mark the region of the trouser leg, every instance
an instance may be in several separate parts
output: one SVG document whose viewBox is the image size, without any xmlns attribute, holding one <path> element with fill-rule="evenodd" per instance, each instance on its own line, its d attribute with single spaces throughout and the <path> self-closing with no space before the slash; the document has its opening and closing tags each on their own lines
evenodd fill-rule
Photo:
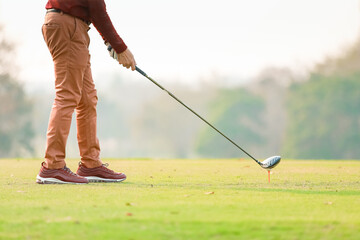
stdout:
<svg viewBox="0 0 360 240">
<path fill-rule="evenodd" d="M 81 159 L 81 161 L 86 167 L 91 168 L 100 166 L 102 164 L 100 160 L 100 150 L 99 141 L 97 137 L 97 114 L 96 110 L 97 102 L 97 93 L 92 77 L 90 61 L 84 73 L 81 99 L 76 109 L 77 132 L 77 136 Z"/>
<path fill-rule="evenodd" d="M 57 80 L 62 79 L 62 84 L 56 86 L 56 96 L 52 108 L 49 121 L 47 135 L 47 141 L 45 155 L 46 168 L 61 168 L 65 166 L 65 156 L 66 144 L 71 124 L 72 114 L 80 99 L 80 86 L 73 80 L 82 76 L 81 71 L 73 69 L 57 69 L 56 72 Z M 69 83 L 71 84 L 64 84 Z"/>
<path fill-rule="evenodd" d="M 45 167 L 50 168 L 60 168 L 65 166 L 65 155 L 66 143 L 70 128 L 73 111 L 78 105 L 82 96 L 83 80 L 89 60 L 89 53 L 88 49 L 89 39 L 87 33 L 88 27 L 80 20 L 65 14 L 53 13 L 46 14 L 45 23 L 42 28 L 45 42 L 46 42 L 54 62 L 55 78 L 55 91 L 56 95 L 51 112 L 48 126 L 46 147 L 45 154 Z"/>
</svg>

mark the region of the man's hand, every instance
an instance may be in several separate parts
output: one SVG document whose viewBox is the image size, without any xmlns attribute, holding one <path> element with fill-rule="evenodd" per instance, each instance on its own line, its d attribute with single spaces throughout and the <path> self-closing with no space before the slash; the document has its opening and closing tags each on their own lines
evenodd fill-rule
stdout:
<svg viewBox="0 0 360 240">
<path fill-rule="evenodd" d="M 127 68 L 130 68 L 130 66 L 133 72 L 135 70 L 136 62 L 133 55 L 128 48 L 123 52 L 121 54 L 117 54 L 115 51 L 108 42 L 105 42 L 106 47 L 107 45 L 107 49 L 109 52 L 110 56 L 118 61 L 119 63 L 120 64 Z"/>
<path fill-rule="evenodd" d="M 120 64 L 129 69 L 131 66 L 131 70 L 134 71 L 135 69 L 136 62 L 133 55 L 128 48 L 125 51 L 120 54 L 118 54 L 118 60 L 119 64 Z"/>
</svg>

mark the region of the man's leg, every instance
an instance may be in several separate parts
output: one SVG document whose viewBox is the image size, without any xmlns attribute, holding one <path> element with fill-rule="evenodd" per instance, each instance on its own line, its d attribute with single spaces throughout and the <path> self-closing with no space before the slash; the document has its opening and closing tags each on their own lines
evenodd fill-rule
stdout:
<svg viewBox="0 0 360 240">
<path fill-rule="evenodd" d="M 45 167 L 51 169 L 57 169 L 65 167 L 65 151 L 66 143 L 70 128 L 73 111 L 79 103 L 82 95 L 83 79 L 89 59 L 88 44 L 88 38 L 83 37 L 83 32 L 86 31 L 80 24 L 81 20 L 75 18 L 65 14 L 59 13 L 50 13 L 46 15 L 45 23 L 43 26 L 43 32 L 45 41 L 53 58 L 55 73 L 55 87 L 56 95 L 50 116 L 47 134 L 47 142 L 45 154 Z"/>
<path fill-rule="evenodd" d="M 89 168 L 93 168 L 101 166 L 102 164 L 100 160 L 100 150 L 99 141 L 97 137 L 97 114 L 96 110 L 97 102 L 97 92 L 93 81 L 90 62 L 89 62 L 84 75 L 83 82 L 82 91 L 82 95 L 79 103 L 76 109 L 77 130 L 77 134 L 78 142 L 82 164 Z"/>
<path fill-rule="evenodd" d="M 85 73 L 84 78 L 82 96 L 79 104 L 76 109 L 77 117 L 77 122 L 78 140 L 81 157 L 81 163 L 78 168 L 77 173 L 78 175 L 86 178 L 91 182 L 123 182 L 126 178 L 126 174 L 115 172 L 108 168 L 108 164 L 103 164 L 100 160 L 100 149 L 96 131 L 97 113 L 96 114 L 97 95 L 91 74 L 90 63 Z"/>
<path fill-rule="evenodd" d="M 100 152 L 99 141 L 97 137 L 97 115 L 96 108 L 98 97 L 92 77 L 91 69 L 89 60 L 83 79 L 82 92 L 80 101 L 76 109 L 77 123 L 77 135 L 81 158 L 81 163 L 78 168 L 77 173 L 78 175 L 86 178 L 91 182 L 121 182 L 126 179 L 126 175 L 123 173 L 115 172 L 108 168 L 108 164 L 102 164 L 100 157 Z"/>
</svg>

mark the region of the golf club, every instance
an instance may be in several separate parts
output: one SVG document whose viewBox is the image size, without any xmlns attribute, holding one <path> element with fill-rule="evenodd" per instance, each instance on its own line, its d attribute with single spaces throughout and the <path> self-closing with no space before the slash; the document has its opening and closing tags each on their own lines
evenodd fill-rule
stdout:
<svg viewBox="0 0 360 240">
<path fill-rule="evenodd" d="M 136 71 L 138 72 L 149 80 L 161 89 L 167 93 L 174 99 L 190 111 L 207 124 L 225 138 L 244 153 L 252 159 L 263 168 L 268 170 L 268 171 L 270 175 L 270 169 L 274 168 L 274 167 L 280 163 L 281 157 L 279 156 L 273 156 L 266 159 L 262 162 L 259 161 L 243 149 L 237 144 L 232 140 L 211 124 L 201 116 L 192 109 L 185 104 L 170 92 L 150 77 L 143 71 L 137 66 L 135 66 Z M 106 43 L 105 43 L 109 52 L 111 57 L 117 60 L 118 58 L 117 54 L 114 51 L 110 44 Z"/>
<path fill-rule="evenodd" d="M 281 159 L 281 157 L 280 156 L 276 156 L 270 157 L 266 159 L 262 162 L 259 161 L 243 149 L 241 147 L 228 137 L 215 127 L 201 116 L 192 109 L 185 104 L 170 92 L 150 77 L 143 71 L 139 68 L 140 67 L 135 66 L 137 72 L 138 72 L 156 85 L 161 89 L 167 93 L 174 99 L 190 111 L 216 131 L 220 134 L 239 149 L 251 158 L 263 168 L 268 170 L 273 168 L 277 165 L 278 165 Z"/>
</svg>

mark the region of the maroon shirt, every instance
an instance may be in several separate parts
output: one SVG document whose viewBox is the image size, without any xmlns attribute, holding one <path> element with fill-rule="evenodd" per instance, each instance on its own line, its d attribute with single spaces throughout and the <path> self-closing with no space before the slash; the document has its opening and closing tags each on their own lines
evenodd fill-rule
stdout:
<svg viewBox="0 0 360 240">
<path fill-rule="evenodd" d="M 52 8 L 60 10 L 75 17 L 91 22 L 96 28 L 104 40 L 110 43 L 117 53 L 121 53 L 127 49 L 127 46 L 117 33 L 108 15 L 106 10 L 106 6 L 104 0 L 48 0 L 45 8 L 48 9 Z"/>
</svg>

